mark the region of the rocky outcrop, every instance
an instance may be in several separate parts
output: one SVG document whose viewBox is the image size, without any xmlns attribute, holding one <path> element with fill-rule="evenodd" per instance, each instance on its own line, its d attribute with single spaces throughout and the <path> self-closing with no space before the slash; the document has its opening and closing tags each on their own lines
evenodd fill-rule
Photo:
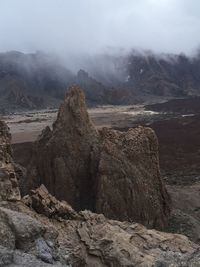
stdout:
<svg viewBox="0 0 200 267">
<path fill-rule="evenodd" d="M 19 191 L 17 177 L 15 171 L 15 167 L 12 161 L 10 144 L 11 138 L 8 127 L 4 122 L 0 121 L 0 200 L 19 200 L 20 198 L 20 193 Z"/>
<path fill-rule="evenodd" d="M 55 197 L 50 194 L 44 185 L 41 185 L 40 187 L 35 190 L 31 190 L 31 194 L 23 198 L 24 203 L 32 208 L 40 214 L 42 214 L 50 218 L 54 218 L 59 219 L 63 218 L 66 219 L 75 219 L 80 217 L 78 215 L 67 202 L 63 201 L 58 201 Z"/>
<path fill-rule="evenodd" d="M 158 227 L 163 228 L 166 223 L 169 210 L 169 202 L 168 195 L 162 182 L 159 171 L 158 146 L 157 140 L 152 129 L 143 127 L 139 127 L 134 129 L 130 129 L 126 132 L 121 132 L 112 130 L 105 128 L 100 132 L 103 142 L 101 150 L 97 175 L 98 186 L 97 190 L 96 207 L 96 211 L 102 213 L 106 216 L 114 219 L 140 222 L 143 224 L 153 228 Z"/>
<path fill-rule="evenodd" d="M 92 266 L 92 262 L 96 266 L 139 266 L 144 267 L 149 266 L 153 267 L 164 266 L 168 267 L 171 266 L 199 266 L 200 253 L 198 246 L 191 243 L 186 237 L 179 235 L 162 233 L 154 230 L 148 230 L 140 224 L 132 224 L 125 222 L 111 221 L 106 219 L 105 216 L 93 214 L 89 212 L 81 212 L 85 219 L 85 220 L 77 229 L 77 233 L 86 250 L 87 257 L 85 258 L 86 266 Z"/>
<path fill-rule="evenodd" d="M 98 163 L 97 159 L 93 159 L 92 151 L 98 151 L 98 134 L 90 120 L 85 105 L 85 101 L 83 92 L 76 88 L 69 93 L 70 97 L 66 97 L 64 103 L 62 104 L 58 113 L 58 117 L 53 126 L 53 131 L 51 131 L 49 127 L 44 130 L 36 145 L 36 155 L 35 159 L 38 172 L 37 174 L 41 182 L 47 187 L 51 194 L 62 200 L 66 200 L 76 209 L 82 209 L 86 208 L 94 210 L 94 175 Z M 94 157 L 98 157 L 96 152 Z"/>
<path fill-rule="evenodd" d="M 121 222 L 107 219 L 102 215 L 95 214 L 89 211 L 82 211 L 77 214 L 67 203 L 66 215 L 72 212 L 79 217 L 61 217 L 53 218 L 51 213 L 46 213 L 43 209 L 38 210 L 38 204 L 31 207 L 39 211 L 37 213 L 32 209 L 24 205 L 24 200 L 16 202 L 0 202 L 0 224 L 1 228 L 0 237 L 0 266 L 42 266 L 63 266 L 67 267 L 71 266 L 78 267 L 86 266 L 87 267 L 96 266 L 100 267 L 109 266 L 123 267 L 128 266 L 154 267 L 163 266 L 168 267 L 172 266 L 181 267 L 198 267 L 200 258 L 200 250 L 199 246 L 191 242 L 185 237 L 180 235 L 164 233 L 153 230 L 148 230 L 140 224 L 136 223 Z M 29 198 L 33 200 L 37 196 L 41 205 L 49 210 L 50 206 L 47 200 L 54 199 L 43 186 L 33 192 Z M 55 200 L 57 208 L 63 206 L 62 202 Z M 44 214 L 48 215 L 52 218 L 45 217 Z"/>
<path fill-rule="evenodd" d="M 180 235 L 163 233 L 153 230 L 148 230 L 143 226 L 137 223 L 121 222 L 113 220 L 109 220 L 101 214 L 97 214 L 87 211 L 76 212 L 65 202 L 60 202 L 51 195 L 42 184 L 38 189 L 32 190 L 30 195 L 25 197 L 20 201 L 18 197 L 12 198 L 9 194 L 0 198 L 0 266 L 21 267 L 21 266 L 32 267 L 36 266 L 41 267 L 53 266 L 58 267 L 87 267 L 96 266 L 100 267 L 111 266 L 121 267 L 128 266 L 155 267 L 163 266 L 168 267 L 172 266 L 181 267 L 198 267 L 200 259 L 200 247 L 190 241 L 185 237 Z M 4 123 L 2 123 L 2 137 L 0 141 L 2 146 L 1 160 L 3 163 L 12 165 L 9 148 L 9 137 L 8 129 Z M 4 183 L 10 185 L 10 178 L 9 176 L 4 176 Z M 17 183 L 14 192 L 20 192 Z M 1 194 L 5 191 L 5 187 L 1 186 Z M 13 188 L 10 186 L 10 194 Z"/>
<path fill-rule="evenodd" d="M 159 172 L 158 147 L 157 139 L 152 129 L 140 127 L 135 129 L 131 129 L 126 133 L 110 130 L 106 128 L 98 132 L 94 127 L 89 118 L 87 111 L 83 92 L 78 87 L 72 87 L 67 94 L 63 104 L 61 105 L 56 122 L 53 125 L 53 129 L 46 128 L 36 143 L 35 152 L 33 163 L 29 169 L 29 180 L 37 181 L 36 185 L 44 184 L 50 192 L 60 200 L 65 200 L 74 208 L 79 210 L 88 209 L 100 213 L 104 213 L 107 217 L 115 219 L 134 221 L 140 222 L 150 227 L 155 227 L 162 228 L 166 223 L 169 212 L 169 198 L 161 179 Z"/>
</svg>

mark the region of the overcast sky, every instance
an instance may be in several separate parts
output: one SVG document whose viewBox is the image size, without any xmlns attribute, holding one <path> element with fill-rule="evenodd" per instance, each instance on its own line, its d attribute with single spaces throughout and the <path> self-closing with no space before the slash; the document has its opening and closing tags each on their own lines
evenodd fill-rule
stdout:
<svg viewBox="0 0 200 267">
<path fill-rule="evenodd" d="M 126 50 L 132 48 L 151 49 L 157 52 L 179 52 L 192 53 L 200 44 L 200 0 L 0 0 L 0 51 L 14 50 L 27 51 L 43 50 L 48 52 L 69 53 L 93 53 L 122 48 Z"/>
</svg>

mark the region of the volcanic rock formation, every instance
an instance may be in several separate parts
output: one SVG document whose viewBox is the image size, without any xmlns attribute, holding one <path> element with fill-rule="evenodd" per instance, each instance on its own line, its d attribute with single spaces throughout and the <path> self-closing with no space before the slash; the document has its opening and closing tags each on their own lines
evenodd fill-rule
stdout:
<svg viewBox="0 0 200 267">
<path fill-rule="evenodd" d="M 125 133 L 104 128 L 98 132 L 93 125 L 89 118 L 86 107 L 84 94 L 78 87 L 72 87 L 67 94 L 64 101 L 59 110 L 57 119 L 53 126 L 52 130 L 48 127 L 43 132 L 36 144 L 34 159 L 29 171 L 30 175 L 28 180 L 37 181 L 35 186 L 42 184 L 46 186 L 50 193 L 61 200 L 65 200 L 77 210 L 88 209 L 105 215 L 110 218 L 115 219 L 141 222 L 150 227 L 163 228 L 166 223 L 169 212 L 169 198 L 161 179 L 159 171 L 158 146 L 157 139 L 152 129 L 140 127 L 132 129 Z"/>
<path fill-rule="evenodd" d="M 3 179 L 1 175 L 0 220 L 0 266 L 17 267 L 45 267 L 49 266 L 62 267 L 86 267 L 99 266 L 97 267 L 112 266 L 120 267 L 129 266 L 154 267 L 164 266 L 167 267 L 173 266 L 180 267 L 198 267 L 200 260 L 200 247 L 190 241 L 185 237 L 180 235 L 163 233 L 153 230 L 148 230 L 143 226 L 137 223 L 121 222 L 107 219 L 102 215 L 95 214 L 89 211 L 76 212 L 65 202 L 60 202 L 51 195 L 43 185 L 35 190 L 32 190 L 30 195 L 20 199 L 20 192 L 15 178 L 15 184 L 11 183 L 11 177 L 6 174 Z M 10 148 L 10 137 L 7 126 L 1 122 L 0 125 L 1 164 L 9 173 L 10 167 L 14 174 Z"/>
</svg>

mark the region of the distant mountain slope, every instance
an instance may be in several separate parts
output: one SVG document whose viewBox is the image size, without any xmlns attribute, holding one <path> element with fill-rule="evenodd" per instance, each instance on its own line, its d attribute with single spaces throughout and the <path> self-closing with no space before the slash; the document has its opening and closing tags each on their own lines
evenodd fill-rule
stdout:
<svg viewBox="0 0 200 267">
<path fill-rule="evenodd" d="M 31 54 L 25 54 L 18 52 L 9 52 L 5 53 L 0 53 L 0 101 L 1 107 L 6 109 L 9 105 L 9 109 L 38 108 L 45 107 L 56 103 L 57 102 L 52 100 L 63 96 L 63 91 L 66 86 L 66 81 L 72 80 L 73 76 L 71 72 L 66 69 L 53 58 L 41 53 Z"/>
<path fill-rule="evenodd" d="M 87 99 L 88 105 L 105 104 L 110 104 L 117 103 L 122 104 L 124 101 L 124 96 L 128 95 L 126 102 L 129 101 L 129 93 L 125 90 L 120 92 L 119 89 L 115 89 L 111 86 L 105 85 L 91 77 L 89 75 L 86 71 L 80 70 L 76 75 L 69 70 L 55 57 L 39 52 L 32 54 L 26 54 L 15 51 L 5 53 L 0 53 L 0 112 L 14 111 L 28 109 L 35 109 L 51 107 L 57 107 L 64 96 L 67 87 L 73 84 L 77 84 L 81 86 L 85 92 Z"/>
<path fill-rule="evenodd" d="M 128 76 L 128 80 L 127 84 L 134 90 L 139 94 L 145 94 L 163 96 L 170 96 L 175 97 L 196 95 L 200 95 L 200 57 L 197 55 L 196 57 L 190 58 L 182 54 L 178 55 L 169 55 L 165 54 L 161 55 L 155 55 L 151 53 L 147 53 L 141 54 L 133 53 L 129 58 L 127 68 Z"/>
<path fill-rule="evenodd" d="M 85 63 L 85 68 L 80 70 L 77 74 L 69 70 L 60 60 L 54 56 L 38 52 L 31 54 L 26 54 L 15 51 L 0 53 L 0 113 L 28 109 L 53 108 L 58 106 L 63 98 L 67 87 L 73 84 L 76 84 L 82 87 L 86 95 L 88 105 L 109 104 L 131 104 L 151 100 L 161 99 L 194 96 L 200 95 L 200 56 L 189 58 L 184 55 L 156 55 L 149 52 L 139 53 L 135 51 L 128 55 L 108 56 L 105 55 L 99 56 Z"/>
</svg>

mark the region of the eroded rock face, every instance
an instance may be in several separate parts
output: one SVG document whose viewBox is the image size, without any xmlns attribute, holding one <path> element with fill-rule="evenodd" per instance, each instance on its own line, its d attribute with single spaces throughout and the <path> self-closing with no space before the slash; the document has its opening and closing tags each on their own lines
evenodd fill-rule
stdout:
<svg viewBox="0 0 200 267">
<path fill-rule="evenodd" d="M 36 213 L 33 209 L 26 207 L 22 201 L 14 202 L 0 202 L 0 224 L 1 228 L 0 237 L 0 266 L 42 266 L 89 267 L 96 266 L 101 267 L 110 266 L 123 267 L 127 266 L 158 267 L 162 266 L 167 267 L 175 266 L 178 267 L 199 267 L 200 255 L 200 247 L 189 241 L 186 237 L 175 234 L 169 234 L 153 230 L 148 230 L 140 224 L 136 223 L 122 222 L 106 219 L 103 215 L 93 213 L 89 211 L 84 211 L 77 213 L 70 208 L 70 211 L 79 217 L 70 217 L 59 220 L 55 216 L 52 220 L 52 214 L 48 214 L 50 218 L 44 216 L 44 209 L 38 210 L 38 205 L 31 206 L 41 214 Z M 33 191 L 31 198 L 40 196 L 40 203 L 48 209 L 51 208 L 47 200 L 54 199 L 43 186 Z M 63 203 L 56 200 L 57 212 Z M 68 214 L 69 206 L 66 202 L 67 207 L 66 214 Z"/>
<path fill-rule="evenodd" d="M 84 94 L 78 87 L 72 87 L 67 94 L 65 99 L 59 110 L 57 119 L 53 126 L 53 130 L 46 128 L 36 143 L 34 162 L 31 167 L 34 171 L 34 175 L 28 179 L 38 180 L 38 185 L 43 183 L 52 194 L 61 200 L 65 200 L 74 208 L 80 210 L 87 209 L 104 214 L 108 217 L 114 219 L 134 221 L 140 222 L 150 227 L 162 228 L 166 223 L 169 212 L 169 198 L 161 179 L 159 171 L 158 148 L 157 138 L 151 129 L 140 127 L 135 129 L 131 129 L 126 133 L 110 130 L 105 128 L 99 132 L 95 129 L 89 118 L 86 107 Z"/>
<path fill-rule="evenodd" d="M 199 266 L 200 253 L 197 245 L 195 245 L 185 237 L 180 235 L 162 233 L 154 230 L 148 230 L 140 224 L 114 221 L 112 220 L 108 220 L 102 215 L 93 214 L 87 211 L 82 213 L 85 219 L 85 221 L 75 229 L 80 239 L 86 250 L 87 258 L 85 256 L 86 266 L 93 266 L 92 263 L 96 266 L 130 266 L 153 267 L 157 267 L 164 266 L 168 267 L 173 266 L 180 267 Z"/>
<path fill-rule="evenodd" d="M 19 200 L 20 198 L 20 194 L 18 186 L 18 183 L 15 171 L 15 167 L 12 161 L 10 144 L 11 138 L 8 127 L 4 122 L 0 121 L 0 201 L 3 200 Z"/>
<path fill-rule="evenodd" d="M 62 200 L 66 200 L 75 208 L 80 210 L 86 208 L 94 210 L 94 195 L 95 191 L 94 186 L 94 174 L 98 163 L 97 159 L 93 159 L 92 151 L 98 150 L 98 134 L 90 120 L 85 105 L 85 100 L 83 92 L 77 88 L 73 88 L 68 94 L 60 108 L 57 119 L 53 126 L 53 130 L 46 128 L 42 134 L 36 145 L 36 165 L 38 172 L 37 174 L 41 182 L 47 187 L 51 194 Z M 97 157 L 98 153 L 94 153 L 94 157 Z"/>
<path fill-rule="evenodd" d="M 96 204 L 96 211 L 102 213 L 107 217 L 124 221 L 124 220 L 140 222 L 143 224 L 153 228 L 158 227 L 163 228 L 166 223 L 169 210 L 169 198 L 161 179 L 159 170 L 158 147 L 157 139 L 152 129 L 143 127 L 139 127 L 134 129 L 130 129 L 126 132 L 121 132 L 112 130 L 105 128 L 100 132 L 103 140 L 103 144 L 101 150 L 98 170 L 97 175 L 98 186 Z"/>
</svg>

